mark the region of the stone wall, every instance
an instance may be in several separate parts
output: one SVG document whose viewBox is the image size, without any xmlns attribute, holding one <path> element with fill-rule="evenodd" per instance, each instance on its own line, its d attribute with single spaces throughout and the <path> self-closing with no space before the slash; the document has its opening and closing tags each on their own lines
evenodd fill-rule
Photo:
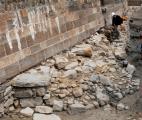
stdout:
<svg viewBox="0 0 142 120">
<path fill-rule="evenodd" d="M 37 65 L 39 63 L 43 60 L 54 55 L 55 54 L 72 46 L 78 42 L 88 37 L 101 27 L 104 26 L 104 17 L 101 10 L 100 4 L 100 0 L 85 1 L 81 0 L 76 1 L 64 0 L 61 1 L 57 0 L 52 0 L 54 1 L 44 4 L 46 5 L 39 5 L 35 7 L 25 7 L 18 9 L 11 9 L 11 6 L 7 8 L 7 11 L 0 10 L 0 84 L 4 83 L 8 79 L 20 73 L 21 72 L 26 70 L 33 66 Z M 122 13 L 122 8 L 123 8 L 122 4 L 114 5 L 109 9 L 111 9 L 117 12 Z M 110 12 L 105 15 L 111 17 Z"/>
<path fill-rule="evenodd" d="M 128 6 L 141 6 L 142 4 L 142 0 L 128 0 Z"/>
</svg>

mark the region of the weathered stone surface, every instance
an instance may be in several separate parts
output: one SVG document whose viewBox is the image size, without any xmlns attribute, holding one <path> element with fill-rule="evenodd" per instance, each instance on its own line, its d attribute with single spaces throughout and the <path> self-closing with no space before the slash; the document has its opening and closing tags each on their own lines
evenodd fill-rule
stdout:
<svg viewBox="0 0 142 120">
<path fill-rule="evenodd" d="M 90 47 L 91 46 L 86 45 L 76 48 L 72 49 L 72 52 L 76 54 L 77 55 L 89 57 L 93 56 L 92 55 L 92 48 Z"/>
<path fill-rule="evenodd" d="M 4 105 L 2 104 L 0 104 L 0 113 L 4 113 Z"/>
<path fill-rule="evenodd" d="M 14 98 L 13 97 L 9 98 L 4 104 L 4 107 L 7 108 L 14 103 Z"/>
<path fill-rule="evenodd" d="M 89 110 L 94 108 L 94 104 L 88 104 L 86 107 L 87 110 Z"/>
<path fill-rule="evenodd" d="M 14 103 L 15 108 L 18 108 L 16 107 L 20 106 L 20 104 L 19 100 L 15 100 Z"/>
<path fill-rule="evenodd" d="M 43 101 L 41 97 L 35 97 L 37 98 L 32 98 L 20 99 L 20 103 L 21 107 L 33 107 L 42 105 Z"/>
<path fill-rule="evenodd" d="M 119 100 L 123 98 L 123 95 L 122 94 L 118 92 L 119 93 L 114 93 L 114 96 L 119 99 Z"/>
<path fill-rule="evenodd" d="M 97 68 L 96 67 L 95 61 L 94 63 L 93 60 L 88 60 L 84 62 L 84 66 L 87 66 L 92 68 L 93 69 Z"/>
<path fill-rule="evenodd" d="M 54 60 L 55 58 L 55 65 L 58 69 L 62 69 L 65 68 L 66 64 L 68 63 L 68 59 L 62 56 L 55 56 Z"/>
<path fill-rule="evenodd" d="M 56 69 L 53 67 L 54 68 L 50 69 L 50 74 L 52 78 L 56 78 L 61 76 L 61 72 L 60 72 Z"/>
<path fill-rule="evenodd" d="M 85 73 L 89 73 L 93 71 L 93 69 L 91 67 L 87 66 L 82 66 L 81 70 L 82 68 L 81 72 Z"/>
<path fill-rule="evenodd" d="M 99 75 L 100 81 L 103 85 L 110 86 L 112 86 L 112 81 L 108 79 L 109 78 L 103 75 Z"/>
<path fill-rule="evenodd" d="M 112 109 L 110 105 L 108 103 L 105 107 L 104 105 L 104 111 L 111 111 Z"/>
<path fill-rule="evenodd" d="M 59 100 L 61 101 L 57 100 L 54 100 L 53 103 L 53 111 L 55 111 L 59 112 L 63 110 L 63 101 Z"/>
<path fill-rule="evenodd" d="M 99 103 L 96 101 L 93 102 L 93 103 L 96 109 L 97 108 L 99 107 Z"/>
<path fill-rule="evenodd" d="M 34 111 L 34 110 L 28 107 L 26 108 L 21 110 L 20 113 L 25 116 L 31 117 L 33 115 Z"/>
<path fill-rule="evenodd" d="M 77 77 L 77 73 L 76 70 L 69 70 L 64 72 L 64 77 L 66 77 L 70 79 L 75 79 Z"/>
<path fill-rule="evenodd" d="M 129 63 L 126 69 L 127 72 L 132 75 L 135 71 L 136 70 L 135 66 L 134 66 L 130 64 Z"/>
<path fill-rule="evenodd" d="M 78 66 L 78 62 L 73 62 L 69 64 L 64 68 L 67 70 L 73 69 L 77 67 Z"/>
<path fill-rule="evenodd" d="M 44 73 L 45 74 L 49 74 L 50 72 L 50 67 L 48 66 L 40 66 L 40 72 Z"/>
<path fill-rule="evenodd" d="M 33 96 L 33 93 L 31 89 L 17 89 L 15 92 L 14 96 L 17 98 L 29 98 Z"/>
<path fill-rule="evenodd" d="M 4 94 L 5 97 L 8 93 L 9 94 L 12 90 L 12 86 L 10 86 L 6 88 Z"/>
<path fill-rule="evenodd" d="M 96 93 L 96 98 L 97 98 L 99 102 L 103 102 L 108 103 L 110 99 L 109 100 L 109 96 L 103 93 L 101 89 L 97 88 Z"/>
<path fill-rule="evenodd" d="M 83 105 L 79 103 L 76 103 L 71 105 L 70 104 L 68 112 L 71 114 L 76 114 L 81 113 L 86 111 L 86 107 Z"/>
<path fill-rule="evenodd" d="M 117 47 L 119 48 L 115 49 L 115 53 L 114 53 L 116 58 L 119 59 L 125 59 L 127 56 L 125 50 L 122 48 Z"/>
<path fill-rule="evenodd" d="M 33 120 L 60 120 L 62 119 L 58 116 L 54 114 L 48 115 L 35 113 L 33 116 Z"/>
<path fill-rule="evenodd" d="M 10 112 L 13 112 L 15 110 L 14 106 L 10 106 L 9 109 Z"/>
<path fill-rule="evenodd" d="M 125 106 L 124 104 L 120 103 L 117 105 L 117 110 L 121 110 L 120 111 L 124 110 Z"/>
<path fill-rule="evenodd" d="M 50 79 L 50 75 L 46 74 L 40 74 L 36 73 L 38 74 L 22 73 L 24 74 L 19 75 L 12 80 L 12 85 L 18 87 L 38 87 L 47 86 L 49 83 Z"/>
<path fill-rule="evenodd" d="M 46 92 L 45 88 L 37 88 L 36 91 L 37 96 L 40 97 L 44 96 L 46 93 Z"/>
<path fill-rule="evenodd" d="M 81 97 L 83 95 L 83 91 L 82 88 L 78 87 L 78 88 L 73 89 L 73 95 L 76 97 Z"/>
<path fill-rule="evenodd" d="M 97 75 L 93 74 L 90 78 L 90 81 L 94 83 L 98 83 L 100 80 L 100 79 L 99 75 Z"/>
<path fill-rule="evenodd" d="M 52 95 L 48 94 L 44 94 L 46 95 L 42 98 L 45 100 L 51 99 L 50 98 L 50 96 Z"/>
<path fill-rule="evenodd" d="M 44 113 L 48 114 L 53 113 L 53 109 L 51 107 L 45 106 L 36 106 L 35 111 L 36 112 L 40 113 Z"/>
<path fill-rule="evenodd" d="M 89 86 L 85 84 L 81 84 L 82 91 L 83 90 L 85 91 L 89 89 Z"/>
</svg>

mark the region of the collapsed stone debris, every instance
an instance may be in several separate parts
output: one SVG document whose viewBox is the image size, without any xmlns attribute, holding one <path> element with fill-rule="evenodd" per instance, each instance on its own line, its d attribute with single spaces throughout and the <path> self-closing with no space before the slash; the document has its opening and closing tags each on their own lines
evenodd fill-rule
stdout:
<svg viewBox="0 0 142 120">
<path fill-rule="evenodd" d="M 139 79 L 133 79 L 133 74 L 135 71 L 135 67 L 128 63 L 127 67 L 122 67 L 122 60 L 126 60 L 126 53 L 124 47 L 127 41 L 127 37 L 123 33 L 120 39 L 110 44 L 109 40 L 102 34 L 97 33 L 86 40 L 81 44 L 75 46 L 69 50 L 65 52 L 59 54 L 43 62 L 41 65 L 31 69 L 15 77 L 11 82 L 11 86 L 6 89 L 4 93 L 5 104 L 0 104 L 0 114 L 5 114 L 5 109 L 8 111 L 14 110 L 19 108 L 22 110 L 18 111 L 23 115 L 28 116 L 33 116 L 33 120 L 45 120 L 49 118 L 56 120 L 61 120 L 58 116 L 54 115 L 53 112 L 57 112 L 66 111 L 71 114 L 75 114 L 86 111 L 90 109 L 101 107 L 107 105 L 114 105 L 119 110 L 123 110 L 128 108 L 128 106 L 118 102 L 126 96 L 126 95 L 135 93 L 139 89 L 140 81 Z"/>
</svg>

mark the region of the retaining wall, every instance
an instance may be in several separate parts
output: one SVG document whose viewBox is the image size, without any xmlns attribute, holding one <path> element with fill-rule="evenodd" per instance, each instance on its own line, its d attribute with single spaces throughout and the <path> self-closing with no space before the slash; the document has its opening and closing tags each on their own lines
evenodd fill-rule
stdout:
<svg viewBox="0 0 142 120">
<path fill-rule="evenodd" d="M 54 55 L 55 54 L 74 45 L 78 42 L 88 37 L 101 27 L 104 26 L 104 16 L 101 10 L 100 0 L 83 1 L 83 0 L 74 1 L 72 4 L 70 0 L 64 0 L 60 1 L 58 0 L 54 0 L 44 5 L 39 5 L 35 7 L 25 7 L 18 9 L 11 9 L 11 6 L 8 7 L 6 11 L 1 10 L 0 13 L 0 84 L 4 83 L 10 78 L 22 72 L 39 63 L 43 60 Z M 122 15 L 123 4 L 115 4 L 111 7 L 108 7 L 108 10 L 105 16 L 107 20 L 111 20 L 111 11 L 115 11 Z"/>
</svg>

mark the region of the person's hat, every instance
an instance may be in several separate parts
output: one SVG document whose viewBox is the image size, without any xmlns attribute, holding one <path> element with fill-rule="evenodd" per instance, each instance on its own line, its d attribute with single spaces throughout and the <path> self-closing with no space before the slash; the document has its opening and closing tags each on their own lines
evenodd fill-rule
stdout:
<svg viewBox="0 0 142 120">
<path fill-rule="evenodd" d="M 112 12 L 112 16 L 116 15 L 115 14 L 115 12 Z"/>
</svg>

